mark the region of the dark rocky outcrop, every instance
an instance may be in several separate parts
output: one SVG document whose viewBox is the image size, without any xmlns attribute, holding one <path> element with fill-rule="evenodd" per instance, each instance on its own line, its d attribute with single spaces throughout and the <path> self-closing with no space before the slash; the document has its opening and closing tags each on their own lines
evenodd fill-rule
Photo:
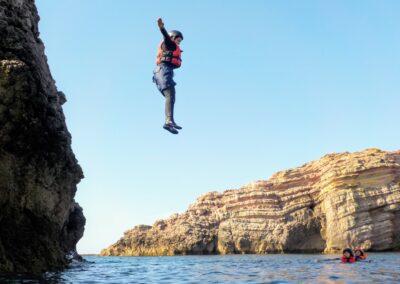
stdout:
<svg viewBox="0 0 400 284">
<path fill-rule="evenodd" d="M 65 102 L 65 95 L 58 91 L 49 70 L 43 44 L 39 37 L 38 26 L 39 17 L 33 0 L 0 0 L 0 272 L 22 272 L 37 273 L 48 270 L 61 269 L 67 265 L 69 255 L 76 255 L 76 244 L 83 234 L 85 219 L 82 213 L 82 209 L 74 200 L 77 184 L 83 177 L 82 171 L 71 149 L 71 136 L 67 129 L 61 105 Z"/>
</svg>

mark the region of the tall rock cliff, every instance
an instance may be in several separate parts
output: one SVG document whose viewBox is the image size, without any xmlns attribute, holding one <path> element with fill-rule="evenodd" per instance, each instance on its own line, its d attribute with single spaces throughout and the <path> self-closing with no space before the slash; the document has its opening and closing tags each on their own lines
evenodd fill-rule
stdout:
<svg viewBox="0 0 400 284">
<path fill-rule="evenodd" d="M 85 220 L 81 208 L 74 200 L 77 184 L 83 177 L 82 171 L 71 149 L 71 136 L 67 129 L 61 105 L 65 102 L 65 94 L 58 92 L 49 70 L 43 44 L 39 37 L 38 26 L 39 17 L 33 0 L 0 0 L 0 272 L 30 272 L 37 273 L 43 271 L 64 268 L 68 262 L 67 258 L 76 254 L 76 244 L 83 234 Z"/>
<path fill-rule="evenodd" d="M 361 152 L 351 153 L 329 154 L 319 160 L 308 163 L 300 167 L 276 173 L 268 181 L 257 181 L 236 190 L 227 190 L 221 193 L 213 192 L 202 195 L 184 214 L 176 214 L 165 220 L 156 221 L 152 226 L 140 225 L 126 232 L 118 242 L 102 251 L 102 255 L 150 255 L 258 253 L 303 252 L 337 252 L 345 247 L 359 245 L 366 249 L 379 251 L 400 249 L 400 152 L 386 152 L 375 149 L 369 149 Z"/>
</svg>

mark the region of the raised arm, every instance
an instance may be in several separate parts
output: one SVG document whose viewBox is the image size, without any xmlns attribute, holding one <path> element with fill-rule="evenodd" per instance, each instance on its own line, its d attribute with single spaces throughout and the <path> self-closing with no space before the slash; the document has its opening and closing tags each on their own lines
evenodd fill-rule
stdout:
<svg viewBox="0 0 400 284">
<path fill-rule="evenodd" d="M 158 18 L 157 21 L 158 26 L 160 30 L 163 35 L 164 39 L 164 41 L 168 49 L 170 49 L 174 50 L 176 48 L 176 44 L 173 42 L 168 34 L 168 33 L 165 29 L 164 24 L 161 18 Z"/>
</svg>

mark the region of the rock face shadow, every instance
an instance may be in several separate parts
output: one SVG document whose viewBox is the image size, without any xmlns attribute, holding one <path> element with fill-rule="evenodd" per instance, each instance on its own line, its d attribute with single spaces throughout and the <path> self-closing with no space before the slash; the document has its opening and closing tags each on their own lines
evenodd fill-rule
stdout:
<svg viewBox="0 0 400 284">
<path fill-rule="evenodd" d="M 39 37 L 38 24 L 39 18 L 34 2 L 30 0 L 19 1 L 7 0 L 0 0 L 0 174 L 0 272 L 37 273 L 65 268 L 69 261 L 69 255 L 79 258 L 76 252 L 76 244 L 83 234 L 85 222 L 81 207 L 74 200 L 76 186 L 83 177 L 82 171 L 71 149 L 71 136 L 66 126 L 62 106 L 66 101 L 64 93 L 58 91 L 49 70 L 43 44 Z"/>
</svg>

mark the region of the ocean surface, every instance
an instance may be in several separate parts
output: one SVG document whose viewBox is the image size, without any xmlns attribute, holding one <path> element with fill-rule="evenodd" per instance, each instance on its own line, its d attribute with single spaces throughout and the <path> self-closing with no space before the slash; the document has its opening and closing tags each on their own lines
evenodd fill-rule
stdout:
<svg viewBox="0 0 400 284">
<path fill-rule="evenodd" d="M 0 283 L 149 283 L 282 283 L 400 283 L 400 253 L 370 253 L 368 258 L 371 262 L 340 263 L 338 255 L 308 255 L 300 254 L 264 255 L 192 256 L 156 257 L 109 257 L 89 256 L 85 257 L 86 263 L 75 263 L 66 271 L 59 273 L 47 273 L 41 277 L 36 278 L 27 276 L 0 277 Z"/>
</svg>

